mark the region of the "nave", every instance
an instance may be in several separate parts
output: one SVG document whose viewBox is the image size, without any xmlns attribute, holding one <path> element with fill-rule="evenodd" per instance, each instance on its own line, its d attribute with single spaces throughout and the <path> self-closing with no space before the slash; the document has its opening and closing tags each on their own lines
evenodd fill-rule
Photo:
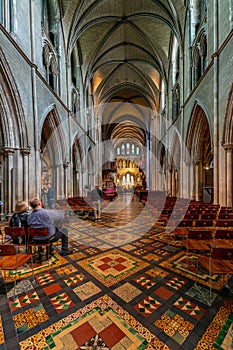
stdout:
<svg viewBox="0 0 233 350">
<path fill-rule="evenodd" d="M 66 225 L 69 231 L 69 244 L 75 253 L 64 258 L 58 254 L 59 248 L 57 246 L 51 258 L 49 267 L 46 261 L 33 267 L 36 281 L 32 283 L 31 269 L 25 267 L 18 278 L 16 300 L 12 299 L 12 285 L 13 275 L 8 275 L 8 282 L 1 285 L 0 349 L 91 349 L 112 350 L 161 349 L 180 350 L 219 349 L 229 350 L 233 347 L 230 329 L 233 319 L 233 297 L 223 285 L 221 276 L 212 276 L 213 292 L 212 306 L 208 305 L 206 299 L 209 293 L 208 273 L 202 269 L 197 275 L 195 270 L 197 253 L 188 254 L 179 241 L 171 239 L 172 233 L 166 232 L 166 228 L 156 222 L 154 212 L 135 197 L 128 194 L 119 197 L 114 201 L 107 204 L 103 209 L 101 222 L 94 222 L 90 219 L 84 220 L 72 215 Z M 201 289 L 201 294 L 195 287 L 195 281 Z"/>
</svg>

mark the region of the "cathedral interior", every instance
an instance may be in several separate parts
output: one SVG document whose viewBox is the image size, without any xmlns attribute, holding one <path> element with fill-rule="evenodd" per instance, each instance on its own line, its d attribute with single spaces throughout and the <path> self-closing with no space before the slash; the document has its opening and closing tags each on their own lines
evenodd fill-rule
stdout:
<svg viewBox="0 0 233 350">
<path fill-rule="evenodd" d="M 0 273 L 0 350 L 30 349 L 169 350 L 233 350 L 233 73 L 233 3 L 229 0 L 0 0 Z M 54 225 L 60 225 L 67 230 L 72 254 L 63 257 L 60 253 L 60 242 L 54 243 L 54 250 L 48 257 L 45 250 L 33 249 L 33 260 L 24 264 L 18 269 L 4 269 L 4 246 L 16 246 L 5 233 L 18 201 L 29 202 L 31 198 L 41 198 L 45 209 L 56 216 L 64 214 L 62 223 L 54 218 Z M 95 221 L 95 211 L 90 194 L 97 184 L 102 190 L 101 219 Z M 16 248 L 16 256 L 29 253 L 27 244 Z M 52 186 L 54 193 L 53 204 L 49 204 L 47 184 Z"/>
</svg>

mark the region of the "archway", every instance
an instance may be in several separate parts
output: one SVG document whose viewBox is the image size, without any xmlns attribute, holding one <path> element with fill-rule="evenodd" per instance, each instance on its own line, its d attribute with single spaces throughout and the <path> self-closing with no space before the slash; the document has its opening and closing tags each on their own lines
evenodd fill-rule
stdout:
<svg viewBox="0 0 233 350">
<path fill-rule="evenodd" d="M 77 137 L 73 145 L 72 150 L 72 154 L 73 174 L 73 196 L 81 196 L 82 194 L 82 175 L 81 177 L 82 172 L 83 152 L 81 144 L 78 138 L 79 137 Z"/>
<path fill-rule="evenodd" d="M 202 200 L 205 202 L 212 203 L 213 199 L 213 169 L 214 165 L 213 160 L 213 152 L 212 137 L 211 133 L 208 119 L 207 114 L 204 109 L 196 102 L 193 108 L 188 128 L 186 142 L 187 146 L 187 150 L 191 156 L 191 163 L 192 169 L 191 174 L 193 181 L 193 186 L 191 190 L 191 197 L 196 200 Z"/>
<path fill-rule="evenodd" d="M 170 164 L 170 168 L 169 170 L 171 174 L 170 191 L 171 195 L 177 198 L 180 194 L 180 190 L 179 185 L 180 187 L 179 181 L 181 169 L 180 162 L 181 154 L 181 148 L 179 138 L 176 132 L 175 133 L 173 137 L 171 148 Z"/>
<path fill-rule="evenodd" d="M 25 117 L 20 96 L 18 92 L 19 91 L 7 61 L 1 49 L 0 50 L 0 150 L 0 197 L 3 202 L 3 206 L 0 206 L 0 213 L 1 217 L 8 216 L 14 209 L 15 202 L 19 200 L 28 200 L 28 174 L 29 170 L 28 161 L 28 155 L 30 154 L 30 150 L 26 126 Z"/>
<path fill-rule="evenodd" d="M 233 84 L 232 84 L 227 105 L 223 132 L 223 141 L 222 143 L 226 154 L 225 159 L 225 163 L 227 164 L 222 164 L 225 166 L 226 172 L 225 180 L 226 188 L 225 202 L 224 204 L 230 207 L 233 207 Z M 225 193 L 224 188 L 221 188 L 222 192 Z"/>
<path fill-rule="evenodd" d="M 41 185 L 44 186 L 49 182 L 51 183 L 55 190 L 55 199 L 62 199 L 67 196 L 67 175 L 68 161 L 67 156 L 65 139 L 64 132 L 61 125 L 60 120 L 55 109 L 54 109 L 49 112 L 44 121 L 41 133 L 41 141 L 40 145 L 41 159 Z"/>
</svg>

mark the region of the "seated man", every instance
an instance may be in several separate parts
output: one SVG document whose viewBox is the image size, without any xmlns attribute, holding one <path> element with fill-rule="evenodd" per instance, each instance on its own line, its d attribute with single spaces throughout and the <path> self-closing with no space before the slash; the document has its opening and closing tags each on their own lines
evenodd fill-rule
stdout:
<svg viewBox="0 0 233 350">
<path fill-rule="evenodd" d="M 73 251 L 68 249 L 68 232 L 66 228 L 60 229 L 59 229 L 54 225 L 53 221 L 46 210 L 42 207 L 42 203 L 40 199 L 36 198 L 32 198 L 29 203 L 33 210 L 31 214 L 28 216 L 27 221 L 29 227 L 36 228 L 48 228 L 50 240 L 51 243 L 58 241 L 61 237 L 62 242 L 62 246 L 61 255 L 64 256 L 68 255 L 73 253 Z M 44 237 L 37 237 L 33 240 L 35 241 L 40 239 L 44 241 Z"/>
</svg>

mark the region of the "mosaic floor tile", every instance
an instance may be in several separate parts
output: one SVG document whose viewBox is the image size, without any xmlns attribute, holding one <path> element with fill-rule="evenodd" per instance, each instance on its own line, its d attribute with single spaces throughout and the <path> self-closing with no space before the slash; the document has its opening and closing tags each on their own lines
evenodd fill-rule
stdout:
<svg viewBox="0 0 233 350">
<path fill-rule="evenodd" d="M 28 279 L 24 279 L 17 282 L 15 290 L 15 295 L 17 296 L 23 294 L 21 293 L 26 293 L 32 290 L 34 290 L 34 284 Z M 14 295 L 14 287 L 13 282 L 10 287 L 9 285 L 9 290 L 7 287 L 7 296 L 9 299 L 13 297 Z"/>
<path fill-rule="evenodd" d="M 47 260 L 45 260 L 41 265 L 41 263 L 36 266 L 36 265 L 33 266 L 34 274 L 40 273 L 44 271 L 55 267 L 63 264 L 67 261 L 66 260 L 58 254 L 56 253 L 55 252 L 49 260 L 49 264 Z M 6 272 L 7 281 L 9 282 L 13 282 L 15 278 L 15 272 L 16 274 L 16 279 L 18 280 L 32 276 L 32 270 L 30 266 L 21 269 L 19 269 L 17 273 L 14 271 Z"/>
<path fill-rule="evenodd" d="M 134 254 L 138 256 L 141 256 L 145 254 L 146 254 L 146 250 L 142 248 L 140 249 L 136 249 L 138 250 L 133 251 L 133 255 Z"/>
<path fill-rule="evenodd" d="M 97 294 L 102 290 L 94 284 L 94 283 L 90 281 L 90 282 L 85 283 L 80 286 L 79 286 L 74 289 L 73 290 L 74 294 L 75 292 L 81 300 L 85 300 Z"/>
<path fill-rule="evenodd" d="M 166 285 L 167 285 L 177 290 L 178 290 L 184 286 L 186 282 L 185 280 L 177 276 L 175 276 L 167 282 L 166 281 Z"/>
<path fill-rule="evenodd" d="M 34 302 L 39 300 L 39 297 L 35 291 L 24 296 L 22 296 L 13 300 L 9 302 L 10 310 L 13 311 L 17 310 L 18 308 L 22 308 L 22 307 L 30 304 Z"/>
<path fill-rule="evenodd" d="M 83 274 L 79 273 L 81 274 L 77 274 L 73 276 L 71 276 L 68 278 L 64 279 L 64 281 L 68 286 L 72 286 L 77 284 L 85 280 L 86 278 Z"/>
<path fill-rule="evenodd" d="M 106 243 L 110 244 L 111 246 L 118 247 L 126 244 L 135 240 L 135 235 L 130 233 L 122 232 L 117 231 L 116 233 L 108 233 L 101 235 L 101 239 Z"/>
<path fill-rule="evenodd" d="M 53 282 L 55 281 L 54 277 L 49 273 L 46 273 L 42 274 L 38 276 L 36 276 L 36 278 L 40 285 L 43 285 L 48 283 Z"/>
<path fill-rule="evenodd" d="M 150 289 L 151 287 L 155 285 L 155 282 L 153 282 L 148 278 L 144 276 L 140 276 L 133 279 L 133 281 L 134 281 L 146 289 Z"/>
<path fill-rule="evenodd" d="M 113 290 L 113 292 L 126 302 L 129 302 L 136 297 L 141 294 L 141 291 L 129 283 L 127 283 L 129 282 L 125 283 L 119 287 Z"/>
<path fill-rule="evenodd" d="M 145 245 L 141 242 L 137 241 L 138 242 L 134 242 L 133 245 L 137 247 L 142 247 Z"/>
<path fill-rule="evenodd" d="M 85 258 L 86 258 L 86 254 L 85 254 L 82 252 L 74 252 L 72 255 L 72 260 L 75 261 Z"/>
<path fill-rule="evenodd" d="M 176 342 L 180 345 L 184 342 L 189 335 L 190 331 L 192 331 L 194 327 L 194 326 L 191 322 L 184 320 L 184 318 L 177 314 L 176 314 L 170 310 L 169 310 L 164 314 L 162 315 L 160 319 L 155 321 L 155 326 L 159 328 Z"/>
<path fill-rule="evenodd" d="M 159 287 L 154 293 L 155 294 L 162 298 L 162 299 L 167 300 L 175 293 L 163 287 Z"/>
<path fill-rule="evenodd" d="M 84 349 L 97 349 L 96 344 L 102 346 L 104 342 L 107 348 L 115 350 L 121 349 L 134 350 L 159 349 L 172 350 L 161 341 L 134 318 L 117 304 L 109 296 L 104 296 L 94 301 L 90 304 L 72 314 L 58 322 L 52 325 L 44 331 L 40 332 L 36 335 L 24 340 L 20 343 L 21 349 L 26 349 L 29 345 L 34 348 L 42 349 L 49 348 L 53 348 L 59 350 L 65 349 L 64 345 L 68 338 L 71 345 L 76 343 L 76 349 L 80 347 Z"/>
<path fill-rule="evenodd" d="M 161 266 L 181 274 L 182 275 L 187 276 L 195 281 L 199 282 L 207 286 L 209 286 L 209 281 L 210 277 L 208 273 L 203 269 L 199 269 L 198 273 L 197 275 L 196 266 L 196 261 L 198 256 L 194 254 L 188 255 L 185 253 L 181 252 L 169 258 L 165 261 L 160 264 Z M 212 287 L 215 289 L 219 290 L 223 288 L 223 280 L 220 275 L 212 275 Z"/>
<path fill-rule="evenodd" d="M 13 319 L 15 327 L 17 334 L 20 334 L 27 331 L 27 330 L 31 329 L 39 324 L 44 322 L 48 320 L 48 316 L 45 311 L 42 304 L 40 304 L 36 306 L 36 307 L 28 309 L 25 311 L 21 313 L 19 313 L 13 316 Z"/>
<path fill-rule="evenodd" d="M 209 289 L 205 288 L 206 287 L 198 286 L 199 287 L 192 286 L 189 290 L 185 292 L 185 294 L 203 303 L 204 304 L 209 305 L 210 301 Z M 216 294 L 213 290 L 212 292 L 212 298 L 211 302 L 213 302 L 217 296 L 217 292 Z"/>
<path fill-rule="evenodd" d="M 152 269 L 151 269 L 147 271 L 146 270 L 146 274 L 150 275 L 152 277 L 156 278 L 156 280 L 160 280 L 164 278 L 168 275 L 169 275 L 169 272 L 166 271 L 162 269 L 154 267 L 156 268 Z"/>
<path fill-rule="evenodd" d="M 155 299 L 150 296 L 147 296 L 147 297 L 135 306 L 134 305 L 134 309 L 144 316 L 144 317 L 148 317 L 162 304 L 159 302 Z"/>
<path fill-rule="evenodd" d="M 76 272 L 77 270 L 78 269 L 74 266 L 70 264 L 69 264 L 67 265 L 66 265 L 57 269 L 56 268 L 56 273 L 62 277 L 62 276 L 69 275 Z"/>
<path fill-rule="evenodd" d="M 130 251 L 134 249 L 135 249 L 135 247 L 131 245 L 124 245 L 120 247 L 122 248 L 121 249 L 128 251 Z"/>
<path fill-rule="evenodd" d="M 154 262 L 161 260 L 161 257 L 156 254 L 147 254 L 143 256 L 143 258 L 149 261 L 156 261 Z"/>
<path fill-rule="evenodd" d="M 66 310 L 71 307 L 75 305 L 74 304 L 70 298 L 68 297 L 66 293 L 62 293 L 50 299 L 51 302 L 58 313 L 62 312 L 62 311 Z"/>
<path fill-rule="evenodd" d="M 181 296 L 173 305 L 180 309 L 186 313 L 199 320 L 200 319 L 201 319 L 205 312 L 205 309 L 196 305 L 193 303 L 182 297 Z"/>
<path fill-rule="evenodd" d="M 46 295 L 50 295 L 55 293 L 63 289 L 61 287 L 59 284 L 55 283 L 53 284 L 48 286 L 43 288 L 43 289 L 46 294 Z"/>
<path fill-rule="evenodd" d="M 110 286 L 117 283 L 123 279 L 135 273 L 148 266 L 148 264 L 126 253 L 116 249 L 113 249 L 111 252 L 103 253 L 91 258 L 79 262 L 77 263 L 81 266 L 101 282 L 107 286 Z"/>
<path fill-rule="evenodd" d="M 201 339 L 198 343 L 194 350 L 209 349 L 210 344 L 214 344 L 212 349 L 225 350 L 230 350 L 231 344 L 226 343 L 226 348 L 222 347 L 226 334 L 233 323 L 233 300 L 227 300 L 220 309 L 217 313 L 212 322 L 207 329 L 207 330 L 203 335 Z M 229 344 L 229 349 L 227 348 Z"/>
<path fill-rule="evenodd" d="M 3 344 L 4 344 L 4 335 L 2 321 L 1 314 L 0 317 L 0 345 Z"/>
</svg>

